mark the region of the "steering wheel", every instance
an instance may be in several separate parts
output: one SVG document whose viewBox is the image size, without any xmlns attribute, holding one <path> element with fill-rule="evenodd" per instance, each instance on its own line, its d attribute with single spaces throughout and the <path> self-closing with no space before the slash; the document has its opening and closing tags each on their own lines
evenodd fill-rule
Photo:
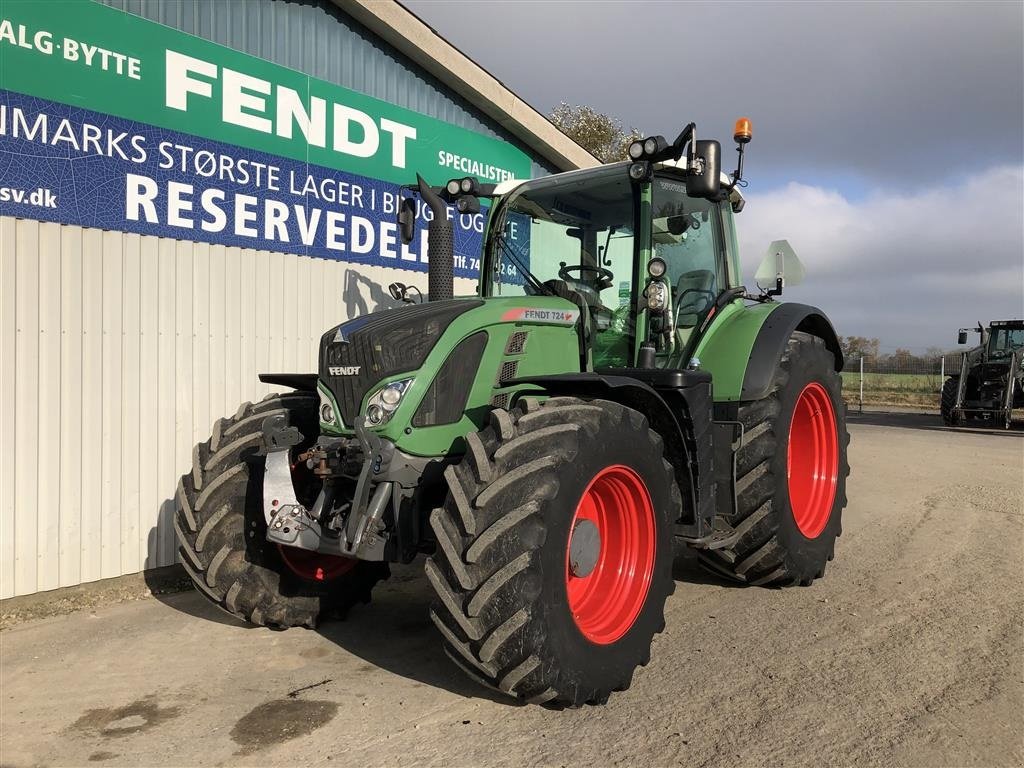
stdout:
<svg viewBox="0 0 1024 768">
<path fill-rule="evenodd" d="M 612 285 L 614 278 L 614 273 L 607 268 L 588 265 L 575 265 L 569 266 L 562 264 L 558 272 L 558 276 L 563 280 L 577 282 L 587 284 L 584 275 L 588 273 L 595 276 L 594 285 L 599 290 L 604 290 Z M 570 274 L 573 272 L 579 272 L 579 277 L 575 278 Z"/>
</svg>

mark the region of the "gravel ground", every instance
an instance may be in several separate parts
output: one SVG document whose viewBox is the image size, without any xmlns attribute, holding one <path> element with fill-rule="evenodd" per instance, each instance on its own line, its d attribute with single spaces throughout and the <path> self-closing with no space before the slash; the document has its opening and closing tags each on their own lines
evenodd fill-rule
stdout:
<svg viewBox="0 0 1024 768">
<path fill-rule="evenodd" d="M 441 652 L 425 609 L 430 590 L 418 566 L 403 568 L 348 620 L 311 631 L 274 632 L 240 626 L 192 592 L 84 609 L 64 616 L 27 620 L 0 634 L 0 765 L 259 765 L 344 763 L 352 765 L 616 765 L 787 766 L 794 765 L 1007 766 L 1024 764 L 1024 586 L 1023 440 L 1021 431 L 944 430 L 933 415 L 853 416 L 849 497 L 843 536 L 825 579 L 809 588 L 778 590 L 735 588 L 701 573 L 686 552 L 677 560 L 677 589 L 667 606 L 668 630 L 656 640 L 652 662 L 608 706 L 561 712 L 511 705 L 468 682 Z"/>
</svg>

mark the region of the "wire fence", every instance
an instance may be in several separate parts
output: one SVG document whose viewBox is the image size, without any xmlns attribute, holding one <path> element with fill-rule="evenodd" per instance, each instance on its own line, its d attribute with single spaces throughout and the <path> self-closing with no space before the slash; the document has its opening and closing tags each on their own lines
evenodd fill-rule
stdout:
<svg viewBox="0 0 1024 768">
<path fill-rule="evenodd" d="M 939 356 L 927 357 L 908 355 L 863 356 L 847 358 L 842 372 L 843 394 L 848 406 L 863 410 L 865 406 L 893 406 L 938 411 L 941 390 L 946 377 L 959 373 L 962 356 L 957 352 Z"/>
</svg>

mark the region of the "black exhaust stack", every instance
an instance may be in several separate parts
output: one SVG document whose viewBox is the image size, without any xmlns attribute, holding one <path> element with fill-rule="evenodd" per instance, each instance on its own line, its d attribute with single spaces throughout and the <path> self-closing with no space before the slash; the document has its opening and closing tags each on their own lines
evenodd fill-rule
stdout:
<svg viewBox="0 0 1024 768">
<path fill-rule="evenodd" d="M 428 258 L 429 262 L 428 281 L 428 300 L 433 301 L 452 299 L 454 292 L 454 228 L 447 216 L 447 205 L 437 193 L 417 174 L 418 189 L 421 197 L 427 204 L 433 213 L 433 218 L 428 225 Z"/>
</svg>

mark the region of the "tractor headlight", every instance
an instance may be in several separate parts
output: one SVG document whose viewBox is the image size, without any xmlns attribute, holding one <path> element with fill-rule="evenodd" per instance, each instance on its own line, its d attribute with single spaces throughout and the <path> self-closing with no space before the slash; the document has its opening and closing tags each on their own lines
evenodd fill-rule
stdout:
<svg viewBox="0 0 1024 768">
<path fill-rule="evenodd" d="M 628 155 L 633 160 L 639 160 L 644 154 L 644 140 L 638 140 L 631 143 L 628 148 Z"/>
<path fill-rule="evenodd" d="M 668 289 L 667 284 L 659 280 L 655 280 L 650 283 L 647 288 L 647 299 L 648 309 L 653 312 L 663 312 L 667 308 L 668 298 Z"/>
<path fill-rule="evenodd" d="M 387 421 L 388 415 L 381 406 L 377 404 L 371 404 L 367 409 L 366 416 L 370 425 L 375 426 L 379 426 Z"/>
<path fill-rule="evenodd" d="M 318 413 L 320 422 L 324 424 L 338 426 L 340 423 L 337 410 L 332 399 L 323 389 L 318 387 L 319 403 Z"/>
<path fill-rule="evenodd" d="M 390 383 L 377 391 L 369 398 L 366 410 L 366 419 L 369 425 L 375 427 L 382 426 L 388 422 L 401 403 L 414 379 L 407 379 Z"/>
<path fill-rule="evenodd" d="M 654 257 L 648 262 L 647 269 L 649 275 L 653 278 L 661 278 L 665 273 L 667 268 L 666 263 L 661 257 Z"/>
</svg>

